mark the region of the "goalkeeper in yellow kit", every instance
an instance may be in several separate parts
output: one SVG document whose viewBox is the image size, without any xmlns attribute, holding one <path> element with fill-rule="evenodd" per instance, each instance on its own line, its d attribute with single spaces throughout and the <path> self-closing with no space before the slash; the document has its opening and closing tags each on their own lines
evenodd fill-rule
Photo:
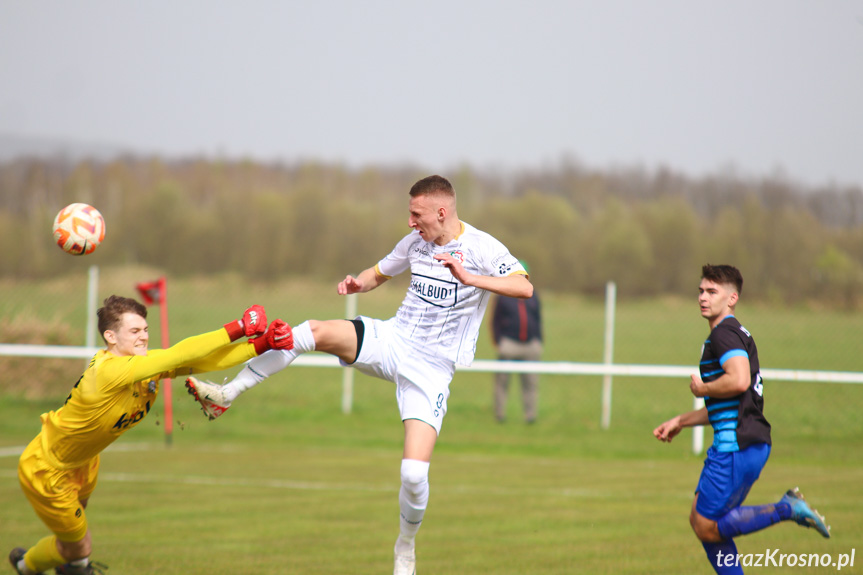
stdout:
<svg viewBox="0 0 863 575">
<path fill-rule="evenodd" d="M 89 575 L 98 571 L 89 560 L 91 541 L 85 510 L 89 498 L 96 486 L 100 453 L 121 435 L 139 423 L 151 410 L 158 395 L 160 379 L 233 367 L 271 349 L 292 349 L 293 338 L 290 326 L 280 320 L 273 321 L 268 330 L 264 308 L 254 305 L 244 312 L 242 319 L 228 323 L 221 329 L 188 338 L 165 350 L 148 351 L 147 308 L 130 297 L 110 296 L 97 312 L 99 330 L 107 346 L 93 357 L 61 408 L 42 415 L 42 430 L 22 453 L 19 465 L 19 479 L 24 492 L 37 514 L 53 534 L 41 540 L 28 550 L 19 547 L 12 550 L 9 559 L 16 572 L 22 575 L 40 574 L 53 568 L 60 575 Z M 254 338 L 247 341 L 232 343 L 244 336 Z"/>
</svg>

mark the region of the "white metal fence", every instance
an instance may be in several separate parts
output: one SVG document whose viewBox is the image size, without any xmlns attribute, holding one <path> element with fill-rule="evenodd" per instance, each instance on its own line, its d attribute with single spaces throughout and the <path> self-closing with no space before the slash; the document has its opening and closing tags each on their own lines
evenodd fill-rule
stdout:
<svg viewBox="0 0 863 575">
<path fill-rule="evenodd" d="M 556 362 L 548 361 L 531 362 L 523 361 L 477 360 L 470 366 L 457 366 L 457 371 L 488 372 L 530 373 L 578 376 L 603 376 L 603 383 L 601 414 L 602 429 L 610 428 L 612 408 L 612 389 L 614 376 L 638 377 L 676 377 L 687 378 L 698 371 L 697 366 L 613 364 L 613 356 L 616 289 L 614 283 L 608 283 L 606 294 L 605 333 L 603 363 Z M 94 324 L 87 323 L 87 346 L 62 346 L 19 344 L 0 344 L 0 356 L 89 359 L 100 349 L 94 345 L 96 337 Z M 825 383 L 863 384 L 863 372 L 816 371 L 783 369 L 764 369 L 761 374 L 770 381 L 785 381 Z M 353 369 L 341 367 L 337 357 L 313 354 L 301 356 L 295 360 L 294 366 L 343 368 L 342 411 L 347 414 L 351 412 L 353 400 Z M 96 307 L 95 293 L 98 282 L 98 269 L 90 268 L 88 300 L 88 321 L 94 322 Z M 703 428 L 697 427 L 693 431 L 693 452 L 697 454 L 703 450 Z M 356 295 L 346 297 L 346 317 L 355 317 L 357 313 Z M 696 398 L 693 405 L 696 410 L 703 406 L 703 400 Z"/>
<path fill-rule="evenodd" d="M 532 373 L 577 376 L 604 376 L 602 407 L 603 429 L 610 426 L 612 407 L 612 390 L 611 381 L 614 376 L 638 377 L 675 377 L 688 378 L 690 374 L 697 373 L 697 367 L 689 366 L 620 364 L 602 363 L 504 361 L 497 360 L 475 360 L 471 366 L 458 366 L 457 371 Z M 21 344 L 0 344 L 0 356 L 8 356 L 88 359 L 98 351 L 98 347 L 29 345 Z M 863 384 L 863 373 L 774 369 L 766 369 L 761 372 L 769 381 L 791 381 L 821 383 Z M 298 357 L 294 362 L 294 366 L 343 368 L 342 411 L 347 414 L 351 412 L 353 397 L 353 369 L 342 367 L 337 358 L 326 355 L 311 354 Z M 703 428 L 693 428 L 693 452 L 697 454 L 703 450 Z M 703 406 L 703 400 L 696 399 L 693 405 L 695 410 Z"/>
</svg>

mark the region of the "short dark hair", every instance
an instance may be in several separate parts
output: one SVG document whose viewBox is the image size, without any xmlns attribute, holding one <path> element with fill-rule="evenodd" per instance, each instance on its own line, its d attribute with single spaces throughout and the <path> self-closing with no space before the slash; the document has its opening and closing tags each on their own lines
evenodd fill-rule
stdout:
<svg viewBox="0 0 863 575">
<path fill-rule="evenodd" d="M 444 194 L 454 198 L 456 194 L 452 184 L 444 177 L 437 175 L 432 175 L 420 180 L 413 185 L 409 192 L 411 197 L 416 197 L 421 195 L 440 194 Z"/>
<path fill-rule="evenodd" d="M 735 286 L 739 296 L 742 293 L 743 281 L 742 275 L 736 267 L 729 265 L 715 265 L 707 264 L 702 267 L 702 278 L 720 284 L 731 284 Z"/>
<path fill-rule="evenodd" d="M 110 330 L 115 332 L 121 321 L 123 313 L 134 313 L 146 319 L 147 315 L 147 308 L 135 299 L 112 295 L 105 299 L 103 307 L 99 308 L 97 312 L 99 333 L 104 337 L 104 332 Z"/>
</svg>

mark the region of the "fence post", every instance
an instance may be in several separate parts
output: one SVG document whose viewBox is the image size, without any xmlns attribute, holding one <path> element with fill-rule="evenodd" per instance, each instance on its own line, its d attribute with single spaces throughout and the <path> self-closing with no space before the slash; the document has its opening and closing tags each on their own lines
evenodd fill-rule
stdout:
<svg viewBox="0 0 863 575">
<path fill-rule="evenodd" d="M 89 269 L 88 278 L 87 303 L 87 317 L 85 346 L 90 347 L 96 347 L 96 342 L 97 320 L 96 316 L 97 306 L 97 298 L 99 279 L 99 268 L 95 265 L 91 265 Z"/>
<path fill-rule="evenodd" d="M 704 440 L 704 426 L 693 426 L 692 447 L 693 454 L 698 455 L 702 453 Z M 695 397 L 693 403 L 693 410 L 699 410 L 705 406 L 704 398 Z"/>
<path fill-rule="evenodd" d="M 343 383 L 342 404 L 342 412 L 345 414 L 350 414 L 352 410 L 353 389 L 354 375 L 354 369 L 346 366 L 343 370 L 342 385 Z M 348 319 L 354 319 L 357 314 L 357 294 L 348 294 L 346 297 L 346 308 L 345 317 Z"/>
<path fill-rule="evenodd" d="M 614 331 L 616 300 L 616 286 L 615 282 L 609 281 L 606 286 L 605 327 L 604 358 L 604 365 L 611 366 L 613 361 Z M 610 428 L 612 397 L 612 374 L 606 373 L 603 377 L 601 426 L 604 430 Z"/>
</svg>

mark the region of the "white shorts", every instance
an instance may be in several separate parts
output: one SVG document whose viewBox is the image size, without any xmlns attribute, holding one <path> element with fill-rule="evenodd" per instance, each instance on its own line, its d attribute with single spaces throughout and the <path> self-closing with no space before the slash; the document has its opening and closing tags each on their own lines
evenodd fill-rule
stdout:
<svg viewBox="0 0 863 575">
<path fill-rule="evenodd" d="M 364 332 L 362 345 L 356 361 L 352 364 L 344 364 L 357 369 L 363 373 L 395 383 L 397 400 L 402 420 L 417 419 L 432 425 L 439 435 L 446 410 L 450 384 L 455 372 L 455 364 L 448 360 L 427 355 L 417 351 L 394 332 L 394 319 L 384 321 L 361 316 L 356 318 L 364 323 Z"/>
</svg>

